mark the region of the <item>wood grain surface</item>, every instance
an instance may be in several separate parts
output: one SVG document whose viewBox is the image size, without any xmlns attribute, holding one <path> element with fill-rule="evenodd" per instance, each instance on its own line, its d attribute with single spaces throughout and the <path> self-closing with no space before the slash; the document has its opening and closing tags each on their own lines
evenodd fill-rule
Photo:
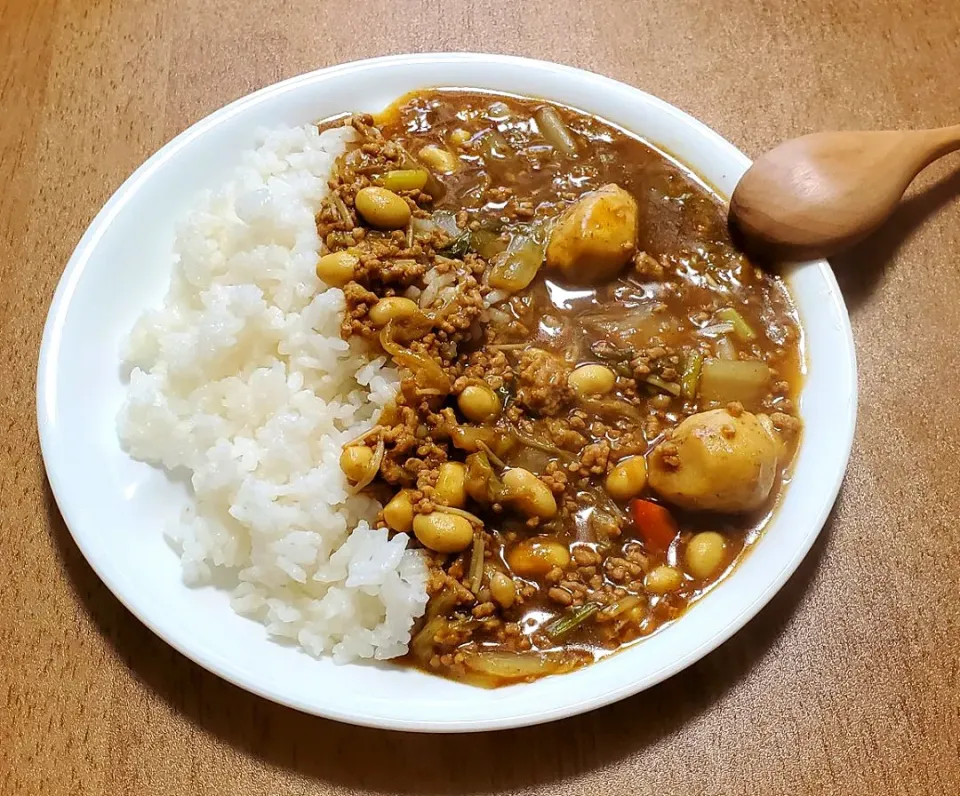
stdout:
<svg viewBox="0 0 960 796">
<path fill-rule="evenodd" d="M 129 615 L 92 573 L 69 537 L 46 484 L 36 433 L 33 383 L 43 321 L 63 264 L 98 208 L 140 162 L 173 135 L 229 100 L 289 75 L 359 57 L 416 50 L 488 50 L 546 58 L 594 70 L 641 87 L 690 112 L 754 155 L 787 137 L 823 128 L 930 127 L 960 122 L 960 4 L 946 0 L 632 0 L 356 0 L 350 3 L 321 0 L 0 0 L 0 794 L 467 794 L 869 794 L 949 795 L 960 792 L 960 418 L 960 171 L 960 157 L 948 158 L 924 174 L 888 227 L 834 264 L 851 312 L 859 352 L 860 417 L 851 463 L 839 500 L 817 546 L 782 592 L 745 630 L 700 663 L 662 685 L 610 708 L 548 726 L 484 736 L 430 737 L 357 729 L 298 714 L 242 692 L 176 654 Z"/>
</svg>

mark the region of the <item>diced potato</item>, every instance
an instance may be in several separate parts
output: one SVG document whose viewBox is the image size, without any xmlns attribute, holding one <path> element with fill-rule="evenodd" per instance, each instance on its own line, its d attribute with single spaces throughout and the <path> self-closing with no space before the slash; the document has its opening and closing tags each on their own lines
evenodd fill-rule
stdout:
<svg viewBox="0 0 960 796">
<path fill-rule="evenodd" d="M 692 415 L 678 425 L 669 439 L 658 444 L 648 456 L 648 484 L 661 498 L 684 509 L 695 511 L 713 511 L 731 513 L 750 511 L 760 508 L 770 495 L 777 473 L 779 445 L 777 441 L 755 415 L 744 411 L 735 416 L 723 408 Z"/>
<path fill-rule="evenodd" d="M 635 254 L 639 227 L 639 213 L 636 200 L 625 190 L 614 184 L 608 184 L 597 190 L 587 193 L 563 214 L 552 231 L 546 254 L 547 266 L 561 273 L 571 284 L 584 285 L 597 284 L 614 278 Z"/>
</svg>

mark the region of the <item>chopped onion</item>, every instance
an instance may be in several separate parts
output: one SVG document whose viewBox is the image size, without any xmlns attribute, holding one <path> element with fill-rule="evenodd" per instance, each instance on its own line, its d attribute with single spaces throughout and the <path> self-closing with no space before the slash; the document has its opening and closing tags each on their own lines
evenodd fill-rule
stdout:
<svg viewBox="0 0 960 796">
<path fill-rule="evenodd" d="M 375 425 L 358 436 L 343 444 L 340 448 L 345 448 L 357 445 L 364 441 L 375 433 L 379 432 L 382 430 L 380 425 Z"/>
<path fill-rule="evenodd" d="M 531 652 L 523 653 L 500 651 L 481 651 L 464 653 L 464 662 L 467 668 L 475 672 L 502 679 L 521 679 L 531 677 L 536 677 L 559 672 L 564 664 L 563 659 L 558 655 Z"/>
<path fill-rule="evenodd" d="M 426 218 L 412 217 L 410 224 L 415 234 L 432 234 L 437 231 L 444 231 L 441 227 L 430 218 Z"/>
<path fill-rule="evenodd" d="M 668 382 L 656 376 L 648 376 L 644 381 L 654 387 L 675 397 L 680 395 L 681 391 L 681 385 L 674 382 Z"/>
<path fill-rule="evenodd" d="M 432 658 L 434 651 L 434 639 L 438 632 L 449 625 L 450 621 L 446 617 L 437 615 L 429 619 L 411 641 L 410 648 L 411 653 L 420 663 L 425 664 Z"/>
<path fill-rule="evenodd" d="M 349 230 L 353 229 L 354 225 L 352 218 L 348 209 L 337 192 L 333 190 L 330 195 L 331 197 L 331 201 L 344 224 L 347 225 L 347 229 Z"/>
<path fill-rule="evenodd" d="M 619 399 L 609 399 L 581 398 L 579 402 L 582 408 L 589 412 L 595 413 L 607 419 L 612 418 L 616 419 L 625 418 L 641 423 L 646 419 L 636 406 Z"/>
<path fill-rule="evenodd" d="M 749 408 L 758 406 L 766 394 L 771 372 L 766 364 L 757 360 L 746 360 L 706 359 L 702 366 L 698 389 L 700 397 L 705 401 L 718 403 L 722 405 L 736 401 Z"/>
<path fill-rule="evenodd" d="M 511 114 L 509 107 L 501 101 L 495 101 L 487 108 L 487 114 L 491 119 L 502 120 L 509 118 Z"/>
<path fill-rule="evenodd" d="M 379 337 L 380 343 L 384 350 L 391 355 L 395 363 L 410 370 L 418 387 L 425 389 L 439 390 L 442 395 L 449 394 L 452 385 L 448 376 L 433 359 L 425 355 L 416 353 L 399 345 L 392 339 L 393 325 L 392 320 L 381 332 Z"/>
<path fill-rule="evenodd" d="M 470 247 L 482 257 L 488 260 L 505 250 L 508 244 L 497 234 L 489 229 L 480 229 L 470 233 Z"/>
<path fill-rule="evenodd" d="M 450 506 L 435 505 L 433 510 L 437 512 L 452 514 L 463 517 L 475 525 L 483 527 L 483 520 L 476 515 L 462 509 Z"/>
<path fill-rule="evenodd" d="M 544 105 L 535 114 L 535 118 L 540 131 L 544 139 L 555 148 L 568 155 L 576 154 L 577 150 L 576 142 L 567 126 L 552 106 Z"/>
<path fill-rule="evenodd" d="M 457 224 L 455 214 L 450 211 L 438 210 L 432 214 L 431 219 L 435 225 L 452 237 L 456 237 L 462 232 Z"/>
<path fill-rule="evenodd" d="M 506 291 L 502 290 L 491 290 L 485 298 L 485 304 L 490 307 L 503 301 L 508 298 L 510 294 Z"/>
<path fill-rule="evenodd" d="M 736 349 L 732 341 L 727 337 L 720 337 L 715 344 L 717 355 L 721 360 L 737 360 L 737 354 Z"/>
<path fill-rule="evenodd" d="M 502 469 L 506 467 L 505 463 L 500 458 L 496 456 L 487 444 L 482 441 L 478 440 L 477 445 L 483 453 L 485 453 L 488 459 Z"/>
<path fill-rule="evenodd" d="M 471 554 L 470 575 L 470 590 L 476 595 L 480 590 L 482 584 L 484 557 L 484 540 L 482 534 L 476 534 L 474 538 Z"/>
<path fill-rule="evenodd" d="M 676 331 L 676 320 L 669 315 L 654 312 L 655 301 L 630 306 L 619 306 L 615 309 L 603 310 L 583 313 L 579 318 L 584 328 L 598 337 L 605 337 L 618 348 L 647 348 L 649 339 L 654 336 L 664 338 L 672 336 Z"/>
<path fill-rule="evenodd" d="M 712 337 L 730 333 L 735 329 L 731 322 L 724 321 L 707 325 L 698 329 L 698 334 L 705 336 Z"/>
<path fill-rule="evenodd" d="M 527 287 L 535 278 L 544 259 L 545 245 L 534 236 L 523 233 L 514 234 L 506 251 L 494 259 L 489 275 L 489 283 L 493 288 L 509 292 L 517 292 Z"/>
</svg>

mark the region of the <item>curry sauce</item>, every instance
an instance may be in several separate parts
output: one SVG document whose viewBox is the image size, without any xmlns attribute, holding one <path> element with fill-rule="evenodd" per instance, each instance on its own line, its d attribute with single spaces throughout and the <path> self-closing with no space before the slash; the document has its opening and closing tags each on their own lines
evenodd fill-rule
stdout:
<svg viewBox="0 0 960 796">
<path fill-rule="evenodd" d="M 338 163 L 316 225 L 325 244 L 317 275 L 345 291 L 344 338 L 361 338 L 402 370 L 400 393 L 372 430 L 345 446 L 340 464 L 352 484 L 383 501 L 380 523 L 422 547 L 431 571 L 427 613 L 414 630 L 408 660 L 427 671 L 488 687 L 574 669 L 655 631 L 678 616 L 732 567 L 762 529 L 786 480 L 799 438 L 798 396 L 803 372 L 802 338 L 796 312 L 781 280 L 750 262 L 729 240 L 724 203 L 691 174 L 643 140 L 598 118 L 540 100 L 450 89 L 417 92 L 401 99 L 375 119 L 364 115 L 324 122 L 352 126 L 356 141 Z"/>
</svg>

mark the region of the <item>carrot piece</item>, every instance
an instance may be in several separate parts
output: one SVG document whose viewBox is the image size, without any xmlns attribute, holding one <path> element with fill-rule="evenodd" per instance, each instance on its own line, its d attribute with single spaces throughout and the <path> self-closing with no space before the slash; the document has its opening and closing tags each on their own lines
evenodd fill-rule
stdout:
<svg viewBox="0 0 960 796">
<path fill-rule="evenodd" d="M 652 501 L 641 499 L 635 499 L 629 505 L 630 513 L 637 528 L 646 546 L 652 550 L 662 551 L 667 549 L 673 541 L 679 530 L 676 522 L 668 509 Z"/>
</svg>

